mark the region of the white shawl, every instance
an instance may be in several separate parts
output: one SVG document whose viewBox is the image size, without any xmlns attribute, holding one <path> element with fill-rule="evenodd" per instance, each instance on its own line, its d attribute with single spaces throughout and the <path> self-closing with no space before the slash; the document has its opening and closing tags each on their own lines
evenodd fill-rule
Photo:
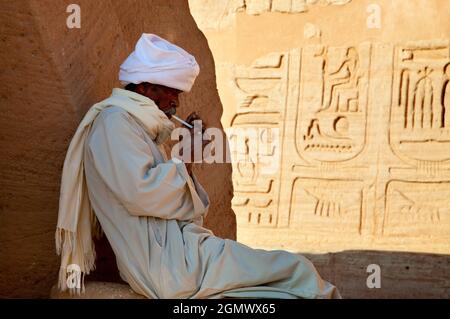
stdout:
<svg viewBox="0 0 450 319">
<path fill-rule="evenodd" d="M 58 286 L 63 292 L 69 288 L 71 292 L 80 293 L 80 287 L 84 292 L 84 276 L 95 268 L 95 251 L 92 234 L 100 234 L 100 228 L 91 207 L 87 190 L 83 159 L 85 142 L 94 121 L 99 113 L 104 109 L 110 106 L 118 106 L 124 109 L 138 120 L 157 144 L 161 144 L 169 138 L 174 125 L 152 100 L 142 95 L 122 89 L 113 89 L 111 96 L 103 101 L 92 106 L 87 113 L 80 124 L 71 142 L 65 159 L 62 176 L 56 237 L 56 249 L 61 258 Z M 79 266 L 82 285 L 73 288 L 67 285 L 69 265 Z"/>
</svg>

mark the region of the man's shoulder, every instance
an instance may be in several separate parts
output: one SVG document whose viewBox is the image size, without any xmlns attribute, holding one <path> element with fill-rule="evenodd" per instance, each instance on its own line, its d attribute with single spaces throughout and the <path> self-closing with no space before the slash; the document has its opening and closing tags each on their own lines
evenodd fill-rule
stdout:
<svg viewBox="0 0 450 319">
<path fill-rule="evenodd" d="M 128 124 L 128 125 L 133 123 L 132 117 L 130 115 L 126 110 L 118 106 L 109 106 L 102 110 L 99 114 L 96 120 L 96 122 L 100 123 L 103 125 L 111 125 L 116 126 L 122 124 Z"/>
<path fill-rule="evenodd" d="M 131 131 L 140 135 L 142 134 L 141 130 L 135 121 L 129 113 L 124 109 L 120 107 L 116 106 L 110 106 L 100 111 L 98 115 L 94 121 L 92 127 L 90 131 L 88 140 L 90 140 L 95 136 L 101 135 L 105 135 L 109 138 L 117 138 L 122 134 L 126 134 L 126 132 L 131 132 Z"/>
<path fill-rule="evenodd" d="M 112 116 L 110 115 L 115 115 L 112 117 L 117 117 L 119 118 L 124 116 L 128 116 L 128 112 L 124 109 L 118 106 L 110 106 L 105 108 L 99 113 L 99 117 L 108 118 Z"/>
</svg>

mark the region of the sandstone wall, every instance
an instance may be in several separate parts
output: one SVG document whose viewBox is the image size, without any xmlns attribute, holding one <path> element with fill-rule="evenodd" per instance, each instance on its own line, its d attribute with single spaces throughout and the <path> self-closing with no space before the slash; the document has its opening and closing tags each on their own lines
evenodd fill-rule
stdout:
<svg viewBox="0 0 450 319">
<path fill-rule="evenodd" d="M 230 145 L 240 157 L 233 164 L 234 199 L 233 206 L 238 222 L 238 240 L 255 247 L 266 248 L 281 248 L 303 252 L 326 252 L 350 249 L 364 250 L 371 249 L 450 254 L 450 25 L 448 21 L 450 2 L 446 0 L 414 0 L 402 1 L 380 0 L 250 0 L 216 1 L 189 0 L 191 12 L 207 38 L 215 59 L 218 88 L 224 107 L 223 124 L 226 128 L 248 130 L 249 137 L 238 143 L 237 136 L 230 135 Z"/>
<path fill-rule="evenodd" d="M 188 4 L 183 1 L 144 0 L 132 1 L 104 0 L 100 1 L 80 0 L 75 2 L 81 7 L 81 29 L 68 29 L 66 25 L 66 7 L 75 1 L 33 0 L 15 1 L 1 1 L 0 6 L 0 107 L 1 144 L 0 165 L 0 297 L 47 297 L 51 286 L 55 283 L 59 260 L 55 254 L 54 241 L 57 213 L 60 176 L 66 150 L 71 137 L 83 115 L 92 104 L 108 96 L 112 88 L 119 85 L 117 80 L 118 68 L 121 63 L 132 50 L 136 41 L 143 32 L 158 34 L 181 46 L 196 56 L 202 70 L 191 93 L 181 97 L 183 117 L 196 108 L 210 126 L 220 127 L 222 108 L 215 84 L 215 70 L 213 58 L 203 35 L 199 30 L 189 12 Z M 211 197 L 212 205 L 206 223 L 217 235 L 235 239 L 236 225 L 230 202 L 232 197 L 231 166 L 224 164 L 200 167 L 196 172 Z M 116 277 L 111 253 L 104 244 L 100 248 L 98 262 L 108 272 L 97 275 L 106 281 Z"/>
</svg>

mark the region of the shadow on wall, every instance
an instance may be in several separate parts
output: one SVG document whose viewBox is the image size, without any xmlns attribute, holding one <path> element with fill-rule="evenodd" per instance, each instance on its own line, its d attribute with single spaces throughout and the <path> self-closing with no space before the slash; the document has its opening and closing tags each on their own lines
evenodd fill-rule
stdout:
<svg viewBox="0 0 450 319">
<path fill-rule="evenodd" d="M 201 72 L 190 94 L 182 94 L 180 116 L 184 117 L 195 109 L 209 126 L 221 127 L 222 106 L 217 92 L 214 61 L 206 39 L 197 27 L 190 13 L 187 1 L 143 0 L 104 0 L 97 2 L 86 0 L 76 1 L 81 9 L 81 29 L 68 29 L 66 8 L 73 1 L 28 0 L 0 3 L 1 20 L 0 39 L 2 49 L 0 53 L 0 103 L 2 111 L 0 117 L 1 137 L 0 172 L 0 256 L 0 297 L 46 297 L 55 281 L 60 259 L 55 255 L 54 238 L 58 206 L 60 176 L 66 151 L 71 138 L 82 117 L 91 105 L 107 97 L 113 87 L 119 86 L 117 78 L 119 66 L 133 49 L 135 43 L 142 33 L 155 33 L 182 47 L 195 56 L 200 65 Z M 209 194 L 212 202 L 206 224 L 217 236 L 236 239 L 236 221 L 231 206 L 232 191 L 231 164 L 216 164 L 199 167 L 195 172 Z M 113 281 L 118 279 L 114 258 L 108 244 L 104 240 L 98 243 L 98 273 L 102 273 L 102 279 Z"/>
<path fill-rule="evenodd" d="M 433 254 L 379 251 L 343 251 L 343 252 L 324 254 L 303 254 L 314 263 L 322 277 L 336 285 L 344 298 L 371 298 L 450 298 L 450 256 Z M 375 284 L 377 279 L 373 275 L 377 275 L 373 269 L 368 269 L 369 265 L 379 265 L 380 288 L 368 288 L 367 284 L 368 276 L 370 283 Z"/>
</svg>

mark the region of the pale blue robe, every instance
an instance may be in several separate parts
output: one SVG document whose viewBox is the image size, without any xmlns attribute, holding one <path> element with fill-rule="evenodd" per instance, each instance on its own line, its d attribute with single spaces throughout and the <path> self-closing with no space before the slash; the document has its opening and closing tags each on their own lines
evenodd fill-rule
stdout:
<svg viewBox="0 0 450 319">
<path fill-rule="evenodd" d="M 96 215 L 114 251 L 121 276 L 136 292 L 151 298 L 221 298 L 225 297 L 254 298 L 321 298 L 340 297 L 337 289 L 319 276 L 311 262 L 304 257 L 281 250 L 273 251 L 254 249 L 235 241 L 217 237 L 202 225 L 209 206 L 208 196 L 195 177 L 189 175 L 183 163 L 167 160 L 165 155 L 136 120 L 120 107 L 112 106 L 102 111 L 95 121 L 86 142 L 84 161 L 90 200 Z"/>
</svg>

